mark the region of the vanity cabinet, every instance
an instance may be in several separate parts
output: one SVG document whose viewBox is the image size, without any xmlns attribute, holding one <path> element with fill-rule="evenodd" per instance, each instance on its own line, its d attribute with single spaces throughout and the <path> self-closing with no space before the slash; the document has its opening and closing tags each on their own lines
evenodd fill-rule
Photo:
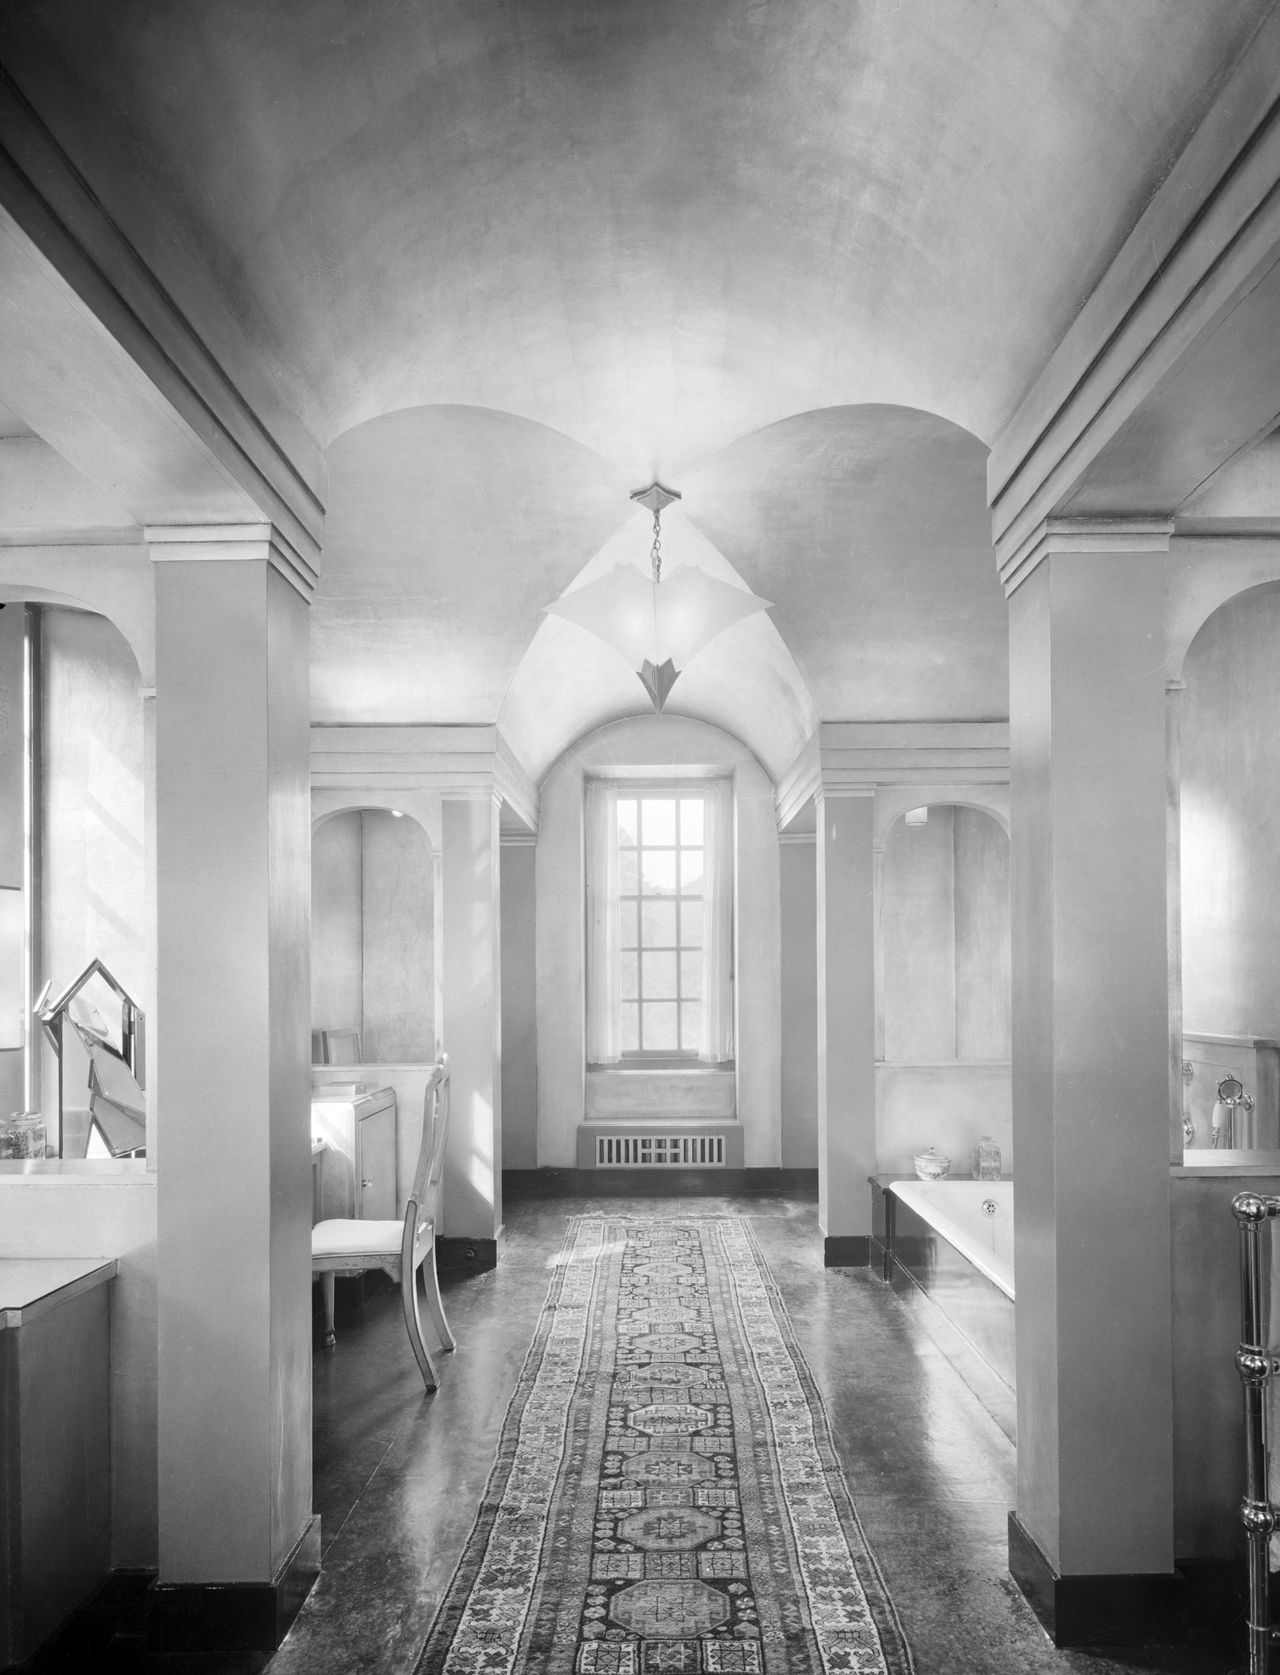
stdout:
<svg viewBox="0 0 1280 1675">
<path fill-rule="evenodd" d="M 0 1669 L 24 1661 L 104 1582 L 111 1568 L 110 1443 L 110 1283 L 118 1266 L 113 1259 L 4 1259 L 0 1261 L 0 1541 Z"/>
<path fill-rule="evenodd" d="M 320 1159 L 317 1219 L 352 1218 L 393 1220 L 398 1218 L 396 1163 L 396 1096 L 392 1088 L 371 1089 L 340 1086 L 313 1089 L 311 1112 L 312 1137 L 326 1144 Z"/>
</svg>

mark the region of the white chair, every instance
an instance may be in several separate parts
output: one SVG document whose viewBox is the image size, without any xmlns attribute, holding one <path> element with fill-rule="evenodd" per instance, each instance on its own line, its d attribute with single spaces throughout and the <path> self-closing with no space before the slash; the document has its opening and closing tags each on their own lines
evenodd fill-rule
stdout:
<svg viewBox="0 0 1280 1675">
<path fill-rule="evenodd" d="M 336 1274 L 353 1275 L 379 1268 L 400 1284 L 405 1324 L 427 1391 L 437 1388 L 439 1380 L 424 1339 L 418 1301 L 417 1271 L 425 1267 L 427 1308 L 442 1348 L 447 1352 L 457 1347 L 443 1312 L 436 1269 L 435 1250 L 449 1116 L 450 1081 L 447 1055 L 443 1053 L 432 1068 L 424 1098 L 422 1139 L 404 1221 L 334 1219 L 322 1221 L 312 1228 L 312 1271 L 321 1277 L 324 1300 L 326 1348 L 337 1343 L 334 1328 L 334 1287 Z"/>
</svg>

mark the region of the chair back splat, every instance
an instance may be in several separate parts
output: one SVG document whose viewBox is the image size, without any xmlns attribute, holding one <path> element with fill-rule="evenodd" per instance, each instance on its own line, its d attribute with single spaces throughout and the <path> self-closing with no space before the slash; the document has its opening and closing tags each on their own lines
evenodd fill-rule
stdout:
<svg viewBox="0 0 1280 1675">
<path fill-rule="evenodd" d="M 322 1281 L 325 1305 L 326 1347 L 334 1347 L 334 1276 L 380 1269 L 399 1283 L 407 1332 L 427 1390 L 434 1390 L 440 1383 L 422 1331 L 416 1274 L 423 1269 L 428 1314 L 442 1349 L 452 1351 L 456 1345 L 443 1311 L 436 1270 L 435 1253 L 450 1110 L 450 1078 L 447 1054 L 442 1053 L 431 1069 L 424 1095 L 422 1133 L 414 1175 L 403 1221 L 337 1219 L 320 1222 L 312 1229 L 312 1267 Z"/>
</svg>

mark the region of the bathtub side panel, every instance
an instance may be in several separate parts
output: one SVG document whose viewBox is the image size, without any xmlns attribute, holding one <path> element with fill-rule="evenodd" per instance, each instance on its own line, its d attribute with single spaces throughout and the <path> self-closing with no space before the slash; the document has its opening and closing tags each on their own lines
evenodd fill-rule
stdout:
<svg viewBox="0 0 1280 1675">
<path fill-rule="evenodd" d="M 1015 1359 L 1014 1305 L 1012 1299 L 982 1273 L 932 1224 L 908 1198 L 899 1195 L 894 1228 L 893 1255 L 902 1270 L 933 1300 L 986 1363 L 1012 1391 L 1015 1384 Z"/>
</svg>

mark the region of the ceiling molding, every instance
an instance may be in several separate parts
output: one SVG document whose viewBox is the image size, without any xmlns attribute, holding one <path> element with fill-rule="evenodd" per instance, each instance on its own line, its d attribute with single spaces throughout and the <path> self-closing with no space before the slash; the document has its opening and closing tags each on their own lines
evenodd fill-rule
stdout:
<svg viewBox="0 0 1280 1675">
<path fill-rule="evenodd" d="M 822 789 L 838 792 L 863 787 L 911 786 L 938 784 L 1001 784 L 1009 778 L 1009 725 L 1007 721 L 967 722 L 850 722 L 822 723 L 819 734 Z"/>
<path fill-rule="evenodd" d="M 1062 509 L 1106 446 L 1227 318 L 1280 257 L 1280 104 L 1274 93 L 1280 78 L 1280 11 L 1273 10 L 1225 81 L 1213 105 L 993 447 L 987 472 L 994 538 L 1003 565 L 1047 517 Z M 1238 417 L 1242 433 L 1223 446 L 1223 459 L 1255 441 L 1268 422 L 1244 409 Z M 1175 501 L 1153 508 L 1167 512 L 1200 484 L 1188 482 Z"/>
<path fill-rule="evenodd" d="M 805 742 L 792 765 L 778 782 L 775 794 L 775 804 L 777 823 L 780 831 L 791 825 L 821 786 L 821 769 L 818 734 L 813 734 Z"/>
<path fill-rule="evenodd" d="M 1000 558 L 999 571 L 1006 596 L 1010 596 L 1049 556 L 1068 556 L 1074 554 L 1108 554 L 1119 555 L 1168 551 L 1175 526 L 1172 518 L 1077 518 L 1052 518 L 1044 521 L 1019 545 Z"/>
<path fill-rule="evenodd" d="M 179 426 L 310 559 L 318 558 L 323 522 L 324 463 L 318 446 L 261 370 L 262 352 L 250 344 L 206 283 L 203 305 L 218 312 L 217 328 L 253 381 L 252 398 L 233 376 L 119 226 L 9 76 L 0 79 L 0 199 L 33 250 L 151 384 Z M 26 412 L 19 414 L 71 461 L 78 462 L 53 431 Z M 140 506 L 142 517 L 155 513 L 153 507 Z M 193 271 L 187 277 L 204 284 Z"/>
<path fill-rule="evenodd" d="M 143 532 L 137 525 L 117 527 L 87 527 L 0 532 L 0 547 L 8 551 L 27 549 L 112 547 L 117 548 L 141 548 L 144 544 Z"/>
<path fill-rule="evenodd" d="M 152 562 L 265 562 L 280 575 L 309 603 L 314 594 L 318 578 L 317 572 L 278 529 L 269 523 L 247 524 L 147 525 L 143 532 Z"/>
<path fill-rule="evenodd" d="M 534 834 L 538 823 L 538 793 L 494 725 L 391 726 L 313 726 L 310 733 L 311 783 L 316 789 L 340 789 L 350 794 L 366 788 L 384 795 L 403 789 L 432 792 L 444 798 L 494 797 Z"/>
<path fill-rule="evenodd" d="M 1009 724 L 1005 721 L 927 722 L 823 722 L 778 786 L 775 801 L 780 832 L 794 823 L 810 800 L 826 794 L 864 795 L 895 787 L 925 788 L 1006 785 L 1009 778 Z"/>
</svg>

